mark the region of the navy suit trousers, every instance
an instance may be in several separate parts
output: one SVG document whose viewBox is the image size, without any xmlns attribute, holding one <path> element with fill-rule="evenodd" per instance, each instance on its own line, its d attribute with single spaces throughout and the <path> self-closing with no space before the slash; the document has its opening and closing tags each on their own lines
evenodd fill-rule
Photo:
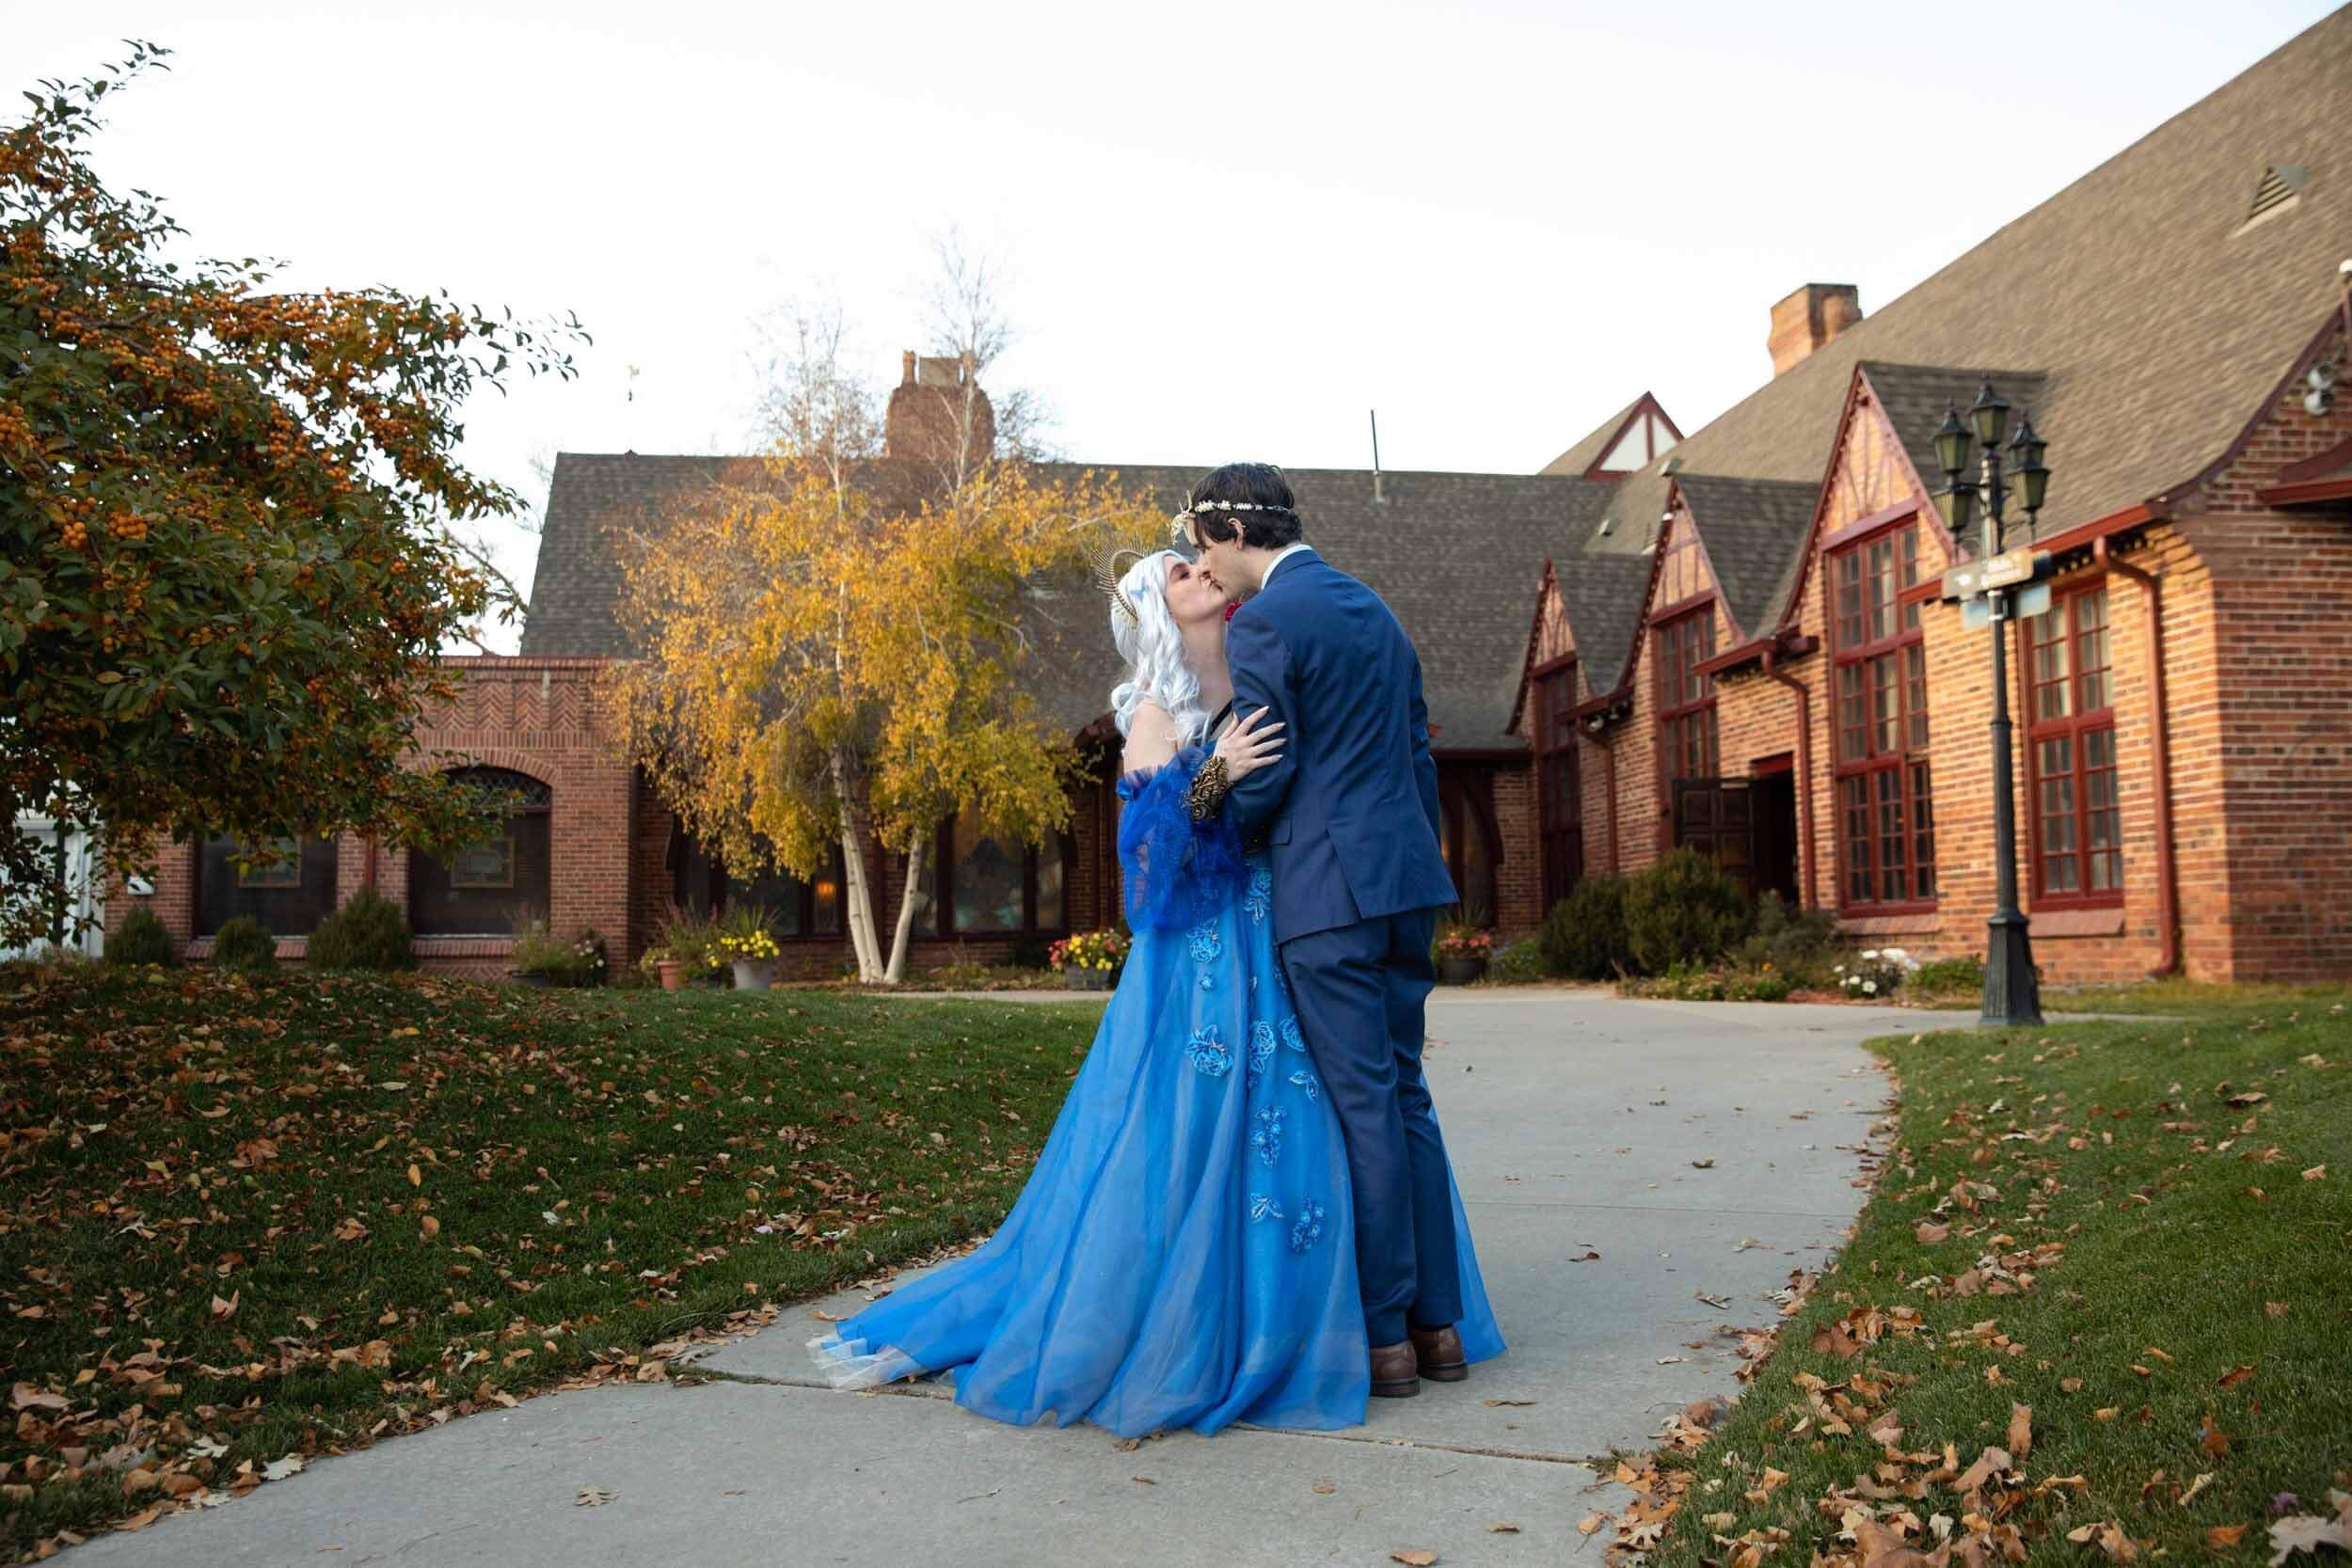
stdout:
<svg viewBox="0 0 2352 1568">
<path fill-rule="evenodd" d="M 1430 955 L 1436 911 L 1414 911 L 1303 935 L 1280 945 L 1280 957 L 1305 1037 L 1342 1127 L 1351 1173 L 1359 1282 L 1370 1342 L 1376 1347 L 1404 1340 L 1407 1326 L 1439 1328 L 1458 1321 L 1462 1311 L 1448 1164 L 1422 1066 L 1425 1000 L 1436 980 Z"/>
</svg>

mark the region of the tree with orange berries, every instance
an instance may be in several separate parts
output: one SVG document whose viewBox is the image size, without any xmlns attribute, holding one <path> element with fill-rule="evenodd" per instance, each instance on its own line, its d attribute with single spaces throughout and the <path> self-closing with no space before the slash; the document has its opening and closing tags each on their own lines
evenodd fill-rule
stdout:
<svg viewBox="0 0 2352 1568">
<path fill-rule="evenodd" d="M 109 193 L 87 162 L 101 102 L 168 52 L 135 43 L 130 59 L 83 83 L 44 82 L 24 120 L 0 130 L 0 814 L 46 809 L 94 835 L 113 870 L 132 870 L 164 834 L 229 834 L 253 846 L 348 831 L 424 846 L 462 843 L 496 804 L 404 765 L 424 707 L 452 696 L 454 679 L 437 653 L 485 608 L 485 582 L 452 542 L 452 525 L 517 509 L 519 497 L 460 465 L 458 413 L 469 393 L 521 373 L 569 375 L 577 323 L 551 331 L 448 300 L 380 290 L 277 293 L 260 262 L 167 259 L 183 233 L 151 196 Z M 0 832 L 0 941 L 21 941 L 45 927 L 57 895 L 52 863 L 31 841 Z"/>
</svg>

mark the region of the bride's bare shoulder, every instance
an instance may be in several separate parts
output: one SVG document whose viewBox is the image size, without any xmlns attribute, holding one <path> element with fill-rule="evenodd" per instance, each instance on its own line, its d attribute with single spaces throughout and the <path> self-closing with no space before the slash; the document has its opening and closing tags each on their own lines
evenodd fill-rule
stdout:
<svg viewBox="0 0 2352 1568">
<path fill-rule="evenodd" d="M 1147 699 L 1139 703 L 1132 716 L 1122 760 L 1122 770 L 1133 771 L 1163 766 L 1175 755 L 1176 730 L 1172 717 L 1156 703 Z"/>
</svg>

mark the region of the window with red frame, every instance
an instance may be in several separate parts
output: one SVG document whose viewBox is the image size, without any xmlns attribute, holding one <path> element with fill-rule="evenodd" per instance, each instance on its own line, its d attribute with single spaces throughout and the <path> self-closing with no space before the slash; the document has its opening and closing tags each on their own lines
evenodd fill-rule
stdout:
<svg viewBox="0 0 2352 1568">
<path fill-rule="evenodd" d="M 2030 749 L 2033 764 L 2035 901 L 2040 906 L 2120 904 L 2122 898 L 2121 821 L 2106 586 L 2101 584 L 2059 597 L 2048 611 L 2026 622 Z"/>
<path fill-rule="evenodd" d="M 1546 911 L 1569 893 L 1582 874 L 1581 789 L 1578 736 L 1571 715 L 1575 704 L 1576 666 L 1572 661 L 1536 675 L 1532 699 L 1537 756 L 1542 873 Z"/>
<path fill-rule="evenodd" d="M 1901 594 L 1918 582 L 1917 524 L 1909 520 L 1832 554 L 1828 561 L 1836 674 L 1836 750 L 1841 908 L 1878 909 L 1930 906 L 1936 896 L 1926 672 L 1919 602 L 1902 603 Z"/>
<path fill-rule="evenodd" d="M 1697 667 L 1715 653 L 1714 615 L 1711 605 L 1659 626 L 1654 633 L 1658 641 L 1657 671 L 1661 743 L 1665 758 L 1665 780 L 1716 777 L 1719 771 L 1715 692 L 1711 676 L 1701 673 Z"/>
</svg>

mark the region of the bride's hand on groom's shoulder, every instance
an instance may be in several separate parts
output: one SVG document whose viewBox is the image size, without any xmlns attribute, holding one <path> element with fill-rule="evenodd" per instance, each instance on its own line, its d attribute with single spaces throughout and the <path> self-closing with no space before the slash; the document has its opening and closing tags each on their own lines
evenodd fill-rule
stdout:
<svg viewBox="0 0 2352 1568">
<path fill-rule="evenodd" d="M 1228 779 L 1233 781 L 1274 763 L 1279 757 L 1282 742 L 1279 733 L 1284 726 L 1279 721 L 1271 720 L 1269 708 L 1261 708 L 1246 717 L 1230 721 L 1217 737 L 1214 754 L 1224 762 Z"/>
</svg>

